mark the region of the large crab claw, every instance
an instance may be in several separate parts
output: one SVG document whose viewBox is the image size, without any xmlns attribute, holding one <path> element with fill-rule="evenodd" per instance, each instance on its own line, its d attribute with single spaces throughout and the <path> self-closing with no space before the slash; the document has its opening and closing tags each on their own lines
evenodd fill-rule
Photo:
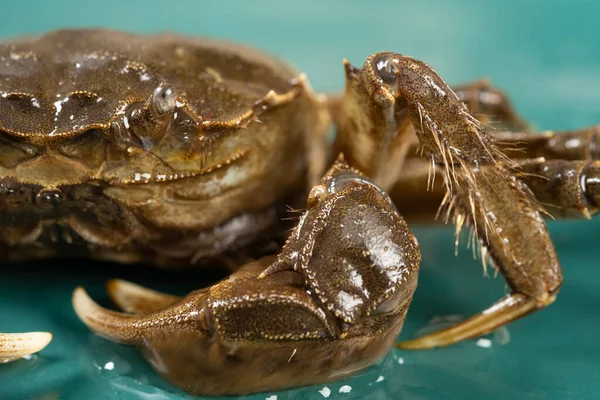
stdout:
<svg viewBox="0 0 600 400">
<path fill-rule="evenodd" d="M 210 395 L 247 393 L 331 381 L 355 372 L 371 364 L 393 346 L 401 328 L 416 285 L 420 256 L 416 241 L 386 195 L 376 186 L 348 166 L 340 159 L 311 192 L 309 205 L 279 256 L 263 258 L 247 265 L 226 279 L 208 288 L 194 292 L 180 300 L 119 281 L 109 284 L 111 296 L 127 309 L 143 313 L 125 314 L 104 309 L 92 301 L 81 287 L 75 290 L 73 300 L 76 313 L 87 326 L 100 335 L 115 341 L 139 346 L 150 363 L 171 382 L 189 392 Z"/>
</svg>

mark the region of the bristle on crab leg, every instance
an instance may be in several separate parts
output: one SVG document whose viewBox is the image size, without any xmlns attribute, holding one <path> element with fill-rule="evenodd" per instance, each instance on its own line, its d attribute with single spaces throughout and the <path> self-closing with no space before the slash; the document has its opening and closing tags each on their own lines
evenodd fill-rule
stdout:
<svg viewBox="0 0 600 400">
<path fill-rule="evenodd" d="M 26 333 L 16 333 L 0 334 L 0 363 L 5 363 L 13 361 L 38 352 L 46 347 L 52 339 L 52 334 L 48 332 L 28 332 Z"/>
</svg>

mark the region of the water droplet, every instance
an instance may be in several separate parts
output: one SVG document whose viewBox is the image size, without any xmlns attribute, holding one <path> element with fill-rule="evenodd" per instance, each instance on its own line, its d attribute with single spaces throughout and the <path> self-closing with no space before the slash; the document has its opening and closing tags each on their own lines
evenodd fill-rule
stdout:
<svg viewBox="0 0 600 400">
<path fill-rule="evenodd" d="M 339 393 L 350 393 L 352 391 L 352 387 L 348 385 L 345 385 L 341 387 L 340 386 Z"/>
<path fill-rule="evenodd" d="M 324 398 L 328 398 L 330 396 L 331 392 L 331 390 L 327 387 L 326 386 L 319 390 L 319 392 Z"/>
</svg>

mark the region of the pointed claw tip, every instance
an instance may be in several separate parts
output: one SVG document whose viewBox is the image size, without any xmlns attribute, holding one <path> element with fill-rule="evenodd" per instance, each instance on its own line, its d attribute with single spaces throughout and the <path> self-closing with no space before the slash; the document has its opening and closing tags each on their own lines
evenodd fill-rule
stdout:
<svg viewBox="0 0 600 400">
<path fill-rule="evenodd" d="M 89 316 L 94 308 L 99 307 L 89 295 L 85 289 L 81 286 L 77 286 L 74 291 L 72 297 L 72 304 L 76 314 L 84 323 L 87 321 Z"/>
<path fill-rule="evenodd" d="M 128 315 L 111 311 L 102 307 L 91 298 L 83 287 L 79 286 L 73 291 L 72 304 L 75 312 L 78 317 L 90 330 L 103 337 L 119 343 L 129 343 L 133 344 L 137 338 L 135 328 L 128 324 L 130 318 Z"/>
<path fill-rule="evenodd" d="M 353 65 L 352 67 L 351 63 L 346 59 L 343 60 L 343 64 L 345 71 L 347 80 L 352 78 L 355 79 L 357 78 L 357 70 Z"/>
<path fill-rule="evenodd" d="M 44 348 L 52 341 L 53 337 L 52 333 L 48 332 L 32 332 L 31 334 L 32 336 L 38 344 L 39 345 L 39 349 L 38 351 L 43 349 Z"/>
<path fill-rule="evenodd" d="M 78 286 L 74 289 L 73 293 L 72 298 L 72 302 L 79 301 L 82 299 L 89 298 L 89 296 L 83 286 Z"/>
<path fill-rule="evenodd" d="M 32 335 L 36 335 L 38 338 L 39 339 L 48 340 L 48 343 L 53 337 L 52 333 L 48 332 L 32 332 Z"/>
</svg>

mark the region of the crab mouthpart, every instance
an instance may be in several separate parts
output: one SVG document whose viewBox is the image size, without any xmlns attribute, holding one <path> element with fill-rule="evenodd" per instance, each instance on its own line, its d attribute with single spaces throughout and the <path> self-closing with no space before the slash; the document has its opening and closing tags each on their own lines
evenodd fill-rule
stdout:
<svg viewBox="0 0 600 400">
<path fill-rule="evenodd" d="M 173 171 L 169 173 L 134 173 L 128 178 L 123 179 L 118 183 L 125 184 L 142 184 L 168 182 L 195 177 L 212 173 L 227 167 L 235 163 L 248 154 L 247 150 L 236 152 L 233 156 L 221 163 L 195 171 L 191 170 L 185 171 Z"/>
</svg>

